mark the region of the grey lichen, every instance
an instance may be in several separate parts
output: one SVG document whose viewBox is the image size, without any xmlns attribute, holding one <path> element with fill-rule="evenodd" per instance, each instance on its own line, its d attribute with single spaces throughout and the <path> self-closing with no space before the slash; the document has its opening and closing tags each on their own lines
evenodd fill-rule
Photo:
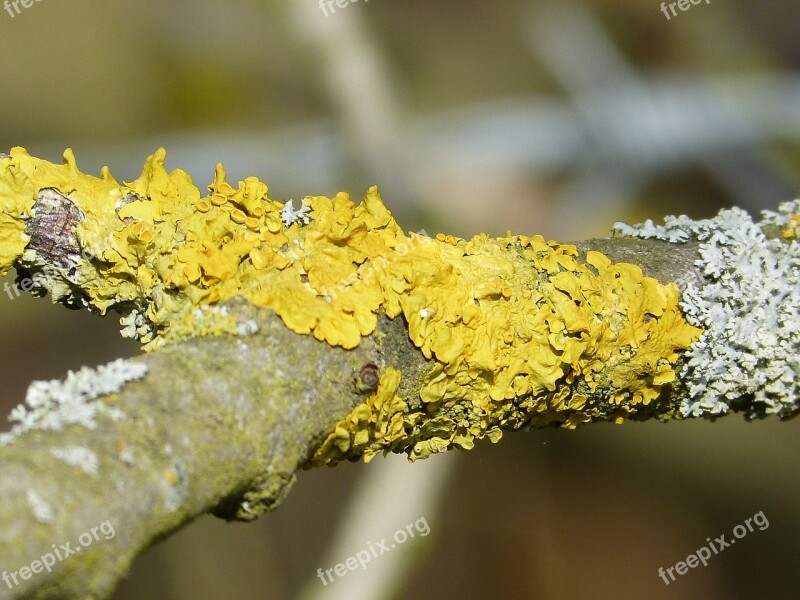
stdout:
<svg viewBox="0 0 800 600">
<path fill-rule="evenodd" d="M 186 470 L 183 464 L 177 462 L 170 466 L 163 474 L 160 483 L 163 499 L 163 508 L 166 512 L 171 513 L 176 511 L 187 502 L 190 492 Z"/>
<path fill-rule="evenodd" d="M 236 335 L 246 337 L 259 333 L 259 326 L 254 319 L 240 319 L 235 316 L 226 305 L 205 305 L 199 306 L 181 320 L 172 324 L 169 330 L 145 345 L 145 349 L 149 351 L 162 347 L 167 344 L 174 343 L 188 337 L 204 336 Z M 141 316 L 137 314 L 135 320 L 127 319 L 121 319 L 121 323 L 126 326 L 122 333 L 123 337 L 129 337 L 140 339 L 145 335 L 151 335 L 154 331 Z"/>
<path fill-rule="evenodd" d="M 133 308 L 130 313 L 124 315 L 120 318 L 121 332 L 121 337 L 128 338 L 139 340 L 145 338 L 155 336 L 155 331 L 151 322 L 147 320 L 143 313 L 139 309 Z"/>
<path fill-rule="evenodd" d="M 132 449 L 127 447 L 122 449 L 119 453 L 119 459 L 123 462 L 128 465 L 135 465 L 135 455 Z"/>
<path fill-rule="evenodd" d="M 306 205 L 306 199 L 301 199 L 301 205 L 296 211 L 293 206 L 293 200 L 289 199 L 285 204 L 281 212 L 281 219 L 284 225 L 287 227 L 298 221 L 304 225 L 308 225 L 311 220 L 311 208 Z"/>
<path fill-rule="evenodd" d="M 59 430 L 69 424 L 78 424 L 90 429 L 96 428 L 96 417 L 101 414 L 113 420 L 122 420 L 125 416 L 123 412 L 102 402 L 99 398 L 119 391 L 126 383 L 140 379 L 147 373 L 147 366 L 143 363 L 120 359 L 95 369 L 84 367 L 76 372 L 69 372 L 65 381 L 54 380 L 33 382 L 27 391 L 25 403 L 19 405 L 10 413 L 9 420 L 13 425 L 11 432 L 0 434 L 0 446 L 11 443 L 19 434 L 33 429 L 48 430 Z"/>
<path fill-rule="evenodd" d="M 78 468 L 87 474 L 93 476 L 97 475 L 99 466 L 99 461 L 97 455 L 87 447 L 73 445 L 71 446 L 51 448 L 50 453 L 55 457 L 64 462 L 70 466 Z"/>
<path fill-rule="evenodd" d="M 35 490 L 27 490 L 26 497 L 28 502 L 33 512 L 34 516 L 39 522 L 47 524 L 53 522 L 53 512 L 51 507 Z"/>
<path fill-rule="evenodd" d="M 246 336 L 255 335 L 259 330 L 259 326 L 254 320 L 250 319 L 245 321 L 244 321 L 237 324 L 237 334 L 241 336 Z"/>
<path fill-rule="evenodd" d="M 741 409 L 748 418 L 772 414 L 787 417 L 797 412 L 800 334 L 800 243 L 767 237 L 761 225 L 786 225 L 800 209 L 800 201 L 782 204 L 778 213 L 765 213 L 762 223 L 755 223 L 745 211 L 736 208 L 722 211 L 713 219 L 693 220 L 685 216 L 667 217 L 664 225 L 655 225 L 650 221 L 634 226 L 619 223 L 614 226 L 616 234 L 681 243 L 693 239 L 701 241 L 697 265 L 704 274 L 704 285 L 688 284 L 681 305 L 691 323 L 704 329 L 704 333 L 688 352 L 682 379 L 690 396 L 683 400 L 680 409 L 684 416 L 714 416 Z"/>
</svg>

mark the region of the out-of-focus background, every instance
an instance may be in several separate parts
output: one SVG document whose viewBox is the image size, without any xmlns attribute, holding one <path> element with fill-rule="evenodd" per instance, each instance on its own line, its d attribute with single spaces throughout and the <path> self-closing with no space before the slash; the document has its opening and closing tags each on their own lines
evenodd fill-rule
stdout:
<svg viewBox="0 0 800 600">
<path fill-rule="evenodd" d="M 147 154 L 164 145 L 169 166 L 188 170 L 201 187 L 210 181 L 216 161 L 223 161 L 234 179 L 256 174 L 268 183 L 274 199 L 349 191 L 357 199 L 375 182 L 404 229 L 460 234 L 515 232 L 570 240 L 605 235 L 615 220 L 636 221 L 678 212 L 701 218 L 735 203 L 755 213 L 796 196 L 800 185 L 800 2 L 779 0 L 761 4 L 735 0 L 659 3 L 654 0 L 530 1 L 337 0 L 321 7 L 316 0 L 39 1 L 0 10 L 0 150 L 21 144 L 34 154 L 55 161 L 71 146 L 83 170 L 96 173 L 106 163 L 118 179 L 135 179 Z M 500 442 L 410 465 L 401 456 L 305 472 L 283 506 L 251 525 L 227 524 L 207 516 L 139 558 L 114 599 L 303 598 L 307 600 L 437 598 L 796 598 L 800 512 L 799 422 L 746 424 L 736 416 L 715 423 L 629 424 L 507 434 Z M 119 338 L 117 323 L 4 292 L 0 293 L 0 413 L 22 400 L 30 380 L 62 377 L 67 370 L 139 353 L 135 343 Z M 668 585 L 657 574 L 734 527 L 761 510 L 769 523 Z M 330 583 L 323 572 L 385 539 L 390 543 L 401 528 L 415 537 Z"/>
</svg>

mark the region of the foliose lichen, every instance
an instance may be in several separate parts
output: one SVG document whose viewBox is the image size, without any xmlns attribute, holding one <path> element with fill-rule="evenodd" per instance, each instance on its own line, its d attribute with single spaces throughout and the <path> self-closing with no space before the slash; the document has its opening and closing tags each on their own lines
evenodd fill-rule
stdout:
<svg viewBox="0 0 800 600">
<path fill-rule="evenodd" d="M 786 417 L 796 412 L 799 392 L 800 350 L 800 245 L 795 241 L 800 201 L 782 203 L 777 212 L 765 211 L 762 223 L 754 223 L 751 217 L 742 209 L 723 210 L 713 219 L 693 220 L 685 216 L 665 218 L 665 225 L 655 225 L 649 221 L 636 227 L 618 223 L 614 228 L 618 234 L 681 243 L 693 238 L 702 242 L 697 266 L 702 268 L 706 282 L 701 288 L 690 284 L 680 302 L 689 322 L 704 329 L 703 334 L 687 353 L 688 360 L 680 379 L 687 385 L 689 396 L 680 407 L 685 416 L 714 416 L 741 409 L 748 418 L 770 414 Z M 764 231 L 766 226 L 779 227 L 783 238 L 768 238 Z"/>
<path fill-rule="evenodd" d="M 399 442 L 403 442 L 407 436 L 407 429 L 414 426 L 422 415 L 421 413 L 409 413 L 407 405 L 397 394 L 401 379 L 400 371 L 389 367 L 381 377 L 377 390 L 363 403 L 357 406 L 343 421 L 339 423 L 312 459 L 312 465 L 331 463 L 344 458 L 359 459 L 368 462 L 380 452 L 392 448 Z"/>
<path fill-rule="evenodd" d="M 10 432 L 0 434 L 0 446 L 11 443 L 19 434 L 34 429 L 55 431 L 72 424 L 77 424 L 93 430 L 96 426 L 96 416 L 103 415 L 113 420 L 121 420 L 126 417 L 119 409 L 109 405 L 99 398 L 118 392 L 124 384 L 143 378 L 147 371 L 147 366 L 143 363 L 119 359 L 95 369 L 84 367 L 76 372 L 69 371 L 65 381 L 58 380 L 33 382 L 28 389 L 25 402 L 12 410 L 8 420 L 14 424 Z"/>
<path fill-rule="evenodd" d="M 499 439 L 502 430 L 528 425 L 560 424 L 566 427 L 601 418 L 621 422 L 648 407 L 674 379 L 677 359 L 701 333 L 681 315 L 677 286 L 644 276 L 639 266 L 612 262 L 600 252 L 589 252 L 583 260 L 575 247 L 532 236 L 490 237 L 482 234 L 468 240 L 440 234 L 435 238 L 403 232 L 383 203 L 376 187 L 370 188 L 360 205 L 346 194 L 306 197 L 299 208 L 269 198 L 267 185 L 252 176 L 232 186 L 220 164 L 205 198 L 180 169 L 167 173 L 162 149 L 149 158 L 139 179 L 120 185 L 104 167 L 99 179 L 79 172 L 70 150 L 60 166 L 31 157 L 17 147 L 0 164 L 0 232 L 0 273 L 13 265 L 41 271 L 42 258 L 26 232 L 43 189 L 55 189 L 74 205 L 74 238 L 79 258 L 68 273 L 56 264 L 39 281 L 58 300 L 81 304 L 101 313 L 116 309 L 123 314 L 124 331 L 152 349 L 182 337 L 219 332 L 249 332 L 250 326 L 226 322 L 224 315 L 206 309 L 237 297 L 273 310 L 290 330 L 350 350 L 375 331 L 379 312 L 406 321 L 410 338 L 432 365 L 417 397 L 401 399 L 396 394 L 400 374 L 388 368 L 380 377 L 378 388 L 334 432 L 313 460 L 328 464 L 344 458 L 369 458 L 381 450 L 405 451 L 418 458 L 453 447 L 470 448 L 478 438 Z"/>
<path fill-rule="evenodd" d="M 307 226 L 312 218 L 310 214 L 311 208 L 306 205 L 306 199 L 302 199 L 300 206 L 296 211 L 293 206 L 293 200 L 290 200 L 285 203 L 283 208 L 281 211 L 281 218 L 283 225 L 287 227 L 297 222 Z"/>
</svg>

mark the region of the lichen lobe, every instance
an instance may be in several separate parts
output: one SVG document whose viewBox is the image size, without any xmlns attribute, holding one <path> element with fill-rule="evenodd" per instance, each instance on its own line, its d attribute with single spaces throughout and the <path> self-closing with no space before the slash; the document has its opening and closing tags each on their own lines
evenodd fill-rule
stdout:
<svg viewBox="0 0 800 600">
<path fill-rule="evenodd" d="M 42 189 L 57 190 L 52 221 L 76 225 L 77 240 L 66 241 L 69 257 L 77 244 L 82 251 L 73 278 L 62 272 L 45 272 L 46 283 L 56 299 L 79 293 L 80 301 L 95 312 L 122 311 L 125 334 L 139 338 L 149 350 L 192 336 L 251 331 L 217 307 L 236 296 L 275 311 L 290 330 L 350 350 L 376 330 L 379 314 L 406 320 L 409 337 L 431 365 L 416 398 L 399 398 L 400 373 L 385 368 L 371 394 L 332 434 L 314 460 L 331 463 L 346 457 L 368 460 L 381 450 L 404 451 L 417 458 L 454 447 L 469 448 L 480 438 L 500 439 L 501 432 L 528 424 L 573 426 L 591 420 L 633 418 L 675 379 L 675 361 L 701 333 L 682 318 L 677 287 L 644 276 L 638 266 L 613 262 L 597 251 L 580 260 L 576 247 L 535 236 L 475 237 L 471 241 L 440 234 L 434 238 L 402 231 L 373 186 L 358 205 L 346 194 L 304 197 L 300 208 L 269 198 L 267 185 L 251 176 L 231 186 L 220 164 L 204 197 L 183 170 L 166 171 L 163 149 L 148 157 L 140 178 L 120 185 L 105 168 L 99 179 L 79 172 L 70 150 L 61 166 L 31 157 L 18 147 L 0 165 L 0 196 L 7 199 L 0 216 L 13 224 L 0 244 L 0 269 L 12 262 L 25 267 L 26 256 L 52 253 L 55 241 L 45 237 L 31 245 L 23 230 L 17 239 L 13 227 L 30 219 Z"/>
</svg>

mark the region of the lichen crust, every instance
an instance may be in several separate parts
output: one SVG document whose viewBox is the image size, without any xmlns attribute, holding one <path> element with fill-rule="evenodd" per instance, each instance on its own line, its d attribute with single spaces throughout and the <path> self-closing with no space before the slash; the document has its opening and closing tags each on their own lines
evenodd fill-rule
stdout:
<svg viewBox="0 0 800 600">
<path fill-rule="evenodd" d="M 714 218 L 697 220 L 684 216 L 666 218 L 663 226 L 649 222 L 632 226 L 620 223 L 615 226 L 617 234 L 682 243 L 691 239 L 701 241 L 696 265 L 705 273 L 703 285 L 689 285 L 680 303 L 689 322 L 703 329 L 703 333 L 686 354 L 687 360 L 681 377 L 688 394 L 679 407 L 683 416 L 712 418 L 736 410 L 749 419 L 773 414 L 786 419 L 798 412 L 800 357 L 800 245 L 796 239 L 800 217 L 800 200 L 780 204 L 778 211 L 764 211 L 762 222 L 756 223 L 745 211 L 736 208 L 722 211 Z M 767 235 L 772 228 L 775 235 Z"/>
<path fill-rule="evenodd" d="M 518 234 L 495 238 L 480 234 L 469 240 L 441 234 L 434 238 L 402 231 L 373 186 L 359 205 L 346 194 L 304 197 L 300 208 L 269 198 L 267 185 L 252 176 L 232 186 L 220 164 L 204 198 L 184 171 L 165 171 L 163 149 L 150 156 L 139 179 L 119 185 L 104 167 L 100 179 L 80 173 L 69 150 L 62 165 L 52 165 L 16 148 L 0 164 L 0 191 L 6 204 L 2 215 L 14 222 L 18 236 L 0 241 L 0 270 L 14 265 L 35 271 L 42 261 L 26 239 L 42 189 L 57 189 L 77 208 L 64 214 L 80 215 L 74 243 L 78 255 L 42 276 L 38 283 L 58 300 L 68 300 L 105 314 L 110 308 L 124 313 L 125 334 L 139 338 L 148 350 L 186 336 L 241 330 L 222 314 L 209 321 L 206 309 L 238 296 L 275 311 L 290 330 L 350 350 L 376 329 L 378 313 L 407 321 L 409 337 L 431 363 L 417 398 L 396 397 L 399 373 L 387 368 L 370 398 L 341 423 L 314 459 L 318 463 L 357 458 L 368 460 L 380 450 L 406 451 L 415 459 L 453 447 L 470 448 L 478 438 L 500 439 L 501 431 L 528 425 L 559 424 L 569 428 L 591 420 L 623 421 L 651 405 L 674 379 L 677 359 L 702 333 L 682 317 L 677 287 L 645 276 L 637 265 L 614 263 L 597 251 L 581 257 L 574 246 Z"/>
<path fill-rule="evenodd" d="M 120 359 L 93 369 L 85 366 L 76 372 L 70 371 L 65 380 L 35 381 L 28 388 L 25 402 L 12 409 L 9 419 L 13 426 L 10 432 L 0 433 L 0 446 L 10 444 L 22 433 L 32 430 L 57 431 L 69 425 L 78 425 L 91 429 L 96 428 L 99 414 L 115 421 L 125 420 L 126 415 L 118 408 L 109 403 L 125 384 L 143 378 L 148 370 L 146 363 Z"/>
</svg>

